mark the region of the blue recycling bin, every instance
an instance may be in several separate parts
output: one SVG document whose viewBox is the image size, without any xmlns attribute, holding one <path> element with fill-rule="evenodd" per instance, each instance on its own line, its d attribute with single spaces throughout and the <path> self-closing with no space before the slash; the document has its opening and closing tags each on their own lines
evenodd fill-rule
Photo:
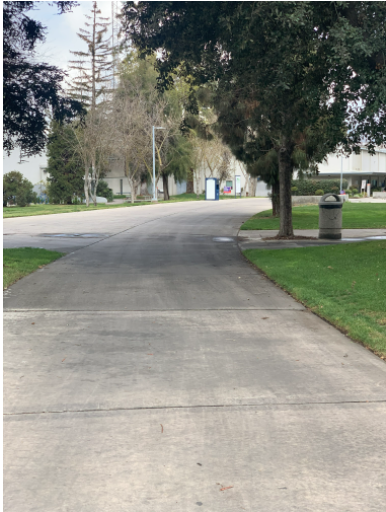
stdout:
<svg viewBox="0 0 386 512">
<path fill-rule="evenodd" d="M 217 178 L 206 178 L 205 185 L 205 199 L 208 200 L 219 200 L 219 182 Z"/>
</svg>

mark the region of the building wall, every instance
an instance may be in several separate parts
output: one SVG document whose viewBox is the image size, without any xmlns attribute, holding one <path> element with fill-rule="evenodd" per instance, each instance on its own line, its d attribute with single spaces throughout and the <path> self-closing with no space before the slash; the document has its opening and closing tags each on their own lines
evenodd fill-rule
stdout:
<svg viewBox="0 0 386 512">
<path fill-rule="evenodd" d="M 354 186 L 360 190 L 363 179 L 373 186 L 381 187 L 385 187 L 386 183 L 386 150 L 382 149 L 377 149 L 374 155 L 370 155 L 366 149 L 362 148 L 360 154 L 353 154 L 348 157 L 341 157 L 334 154 L 329 155 L 324 163 L 319 165 L 319 178 L 339 179 L 341 174 L 341 166 L 343 162 L 343 178 L 348 181 L 349 186 Z"/>
<path fill-rule="evenodd" d="M 131 191 L 128 180 L 124 173 L 124 164 L 123 160 L 116 158 L 109 158 L 109 170 L 103 180 L 107 182 L 109 187 L 112 189 L 114 194 L 121 194 L 130 195 Z M 186 192 L 186 180 L 181 183 L 176 182 L 172 176 L 169 176 L 168 181 L 169 195 L 178 195 Z M 209 168 L 202 167 L 198 182 L 194 181 L 194 192 L 197 193 L 197 188 L 200 195 L 205 189 L 205 179 L 211 175 Z M 235 180 L 235 175 L 241 175 L 241 186 L 243 190 L 243 195 L 245 195 L 246 184 L 244 176 L 235 160 L 231 164 L 231 169 L 229 181 L 232 181 L 232 186 L 234 186 Z M 268 195 L 267 188 L 264 184 L 259 195 Z M 157 183 L 158 190 L 163 191 L 163 183 L 161 178 Z M 151 185 L 147 187 L 148 189 L 148 193 L 152 194 L 152 187 Z M 226 183 L 222 181 L 221 187 L 222 189 Z"/>
<path fill-rule="evenodd" d="M 377 150 L 375 155 L 370 155 L 366 149 L 362 149 L 359 155 L 353 154 L 348 157 L 341 157 L 334 154 L 328 155 L 327 159 L 319 167 L 319 178 L 340 179 L 342 160 L 343 162 L 343 177 L 351 185 L 355 186 L 359 189 L 363 179 L 372 184 L 372 186 L 385 187 L 386 181 L 386 150 Z M 110 159 L 110 170 L 104 179 L 113 190 L 114 194 L 118 194 L 122 193 L 127 195 L 131 192 L 129 183 L 124 173 L 123 161 L 119 159 Z M 241 179 L 242 195 L 245 195 L 246 187 L 245 179 L 235 159 L 231 164 L 231 170 L 229 180 L 234 188 L 235 179 L 235 175 L 240 175 Z M 186 182 L 177 183 L 171 175 L 168 179 L 168 186 L 170 195 L 178 195 L 186 192 Z M 201 194 L 205 189 L 205 179 L 211 175 L 209 168 L 203 167 L 200 172 L 200 176 L 198 182 L 194 181 L 194 192 Z M 255 192 L 256 196 L 267 197 L 270 192 L 270 188 L 263 181 L 258 181 Z M 158 190 L 163 191 L 162 178 L 158 183 Z M 152 193 L 152 187 L 148 186 L 148 193 Z M 225 182 L 222 182 L 220 188 L 224 188 Z M 137 193 L 141 192 L 138 188 Z"/>
</svg>

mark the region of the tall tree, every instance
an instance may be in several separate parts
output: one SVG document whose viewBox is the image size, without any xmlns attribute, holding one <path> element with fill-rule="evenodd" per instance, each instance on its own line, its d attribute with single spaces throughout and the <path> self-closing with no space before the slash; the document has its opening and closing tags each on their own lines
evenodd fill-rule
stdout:
<svg viewBox="0 0 386 512">
<path fill-rule="evenodd" d="M 180 181 L 186 178 L 187 164 L 189 153 L 189 142 L 184 138 L 180 128 L 182 120 L 182 103 L 181 99 L 184 93 L 179 83 L 172 91 L 161 92 L 156 89 L 157 81 L 157 74 L 154 68 L 154 59 L 139 59 L 136 52 L 131 51 L 126 57 L 120 67 L 120 79 L 114 101 L 114 117 L 112 131 L 114 131 L 115 149 L 125 160 L 126 175 L 131 183 L 132 193 L 132 199 L 138 185 L 137 181 L 143 176 L 143 167 L 147 170 L 149 181 L 153 181 L 153 155 L 152 151 L 153 135 L 153 126 L 164 128 L 155 130 L 156 184 L 161 177 L 163 182 L 164 198 L 168 200 L 168 176 L 173 174 L 176 180 Z"/>
<path fill-rule="evenodd" d="M 103 101 L 98 103 L 92 115 L 89 111 L 86 116 L 78 122 L 71 125 L 73 132 L 73 136 L 68 140 L 73 143 L 73 151 L 78 155 L 82 162 L 84 170 L 84 191 L 87 207 L 89 203 L 90 196 L 95 206 L 97 203 L 97 191 L 99 180 L 107 167 L 107 159 L 110 155 L 112 151 L 112 140 L 113 134 L 110 130 L 111 102 L 107 101 Z"/>
<path fill-rule="evenodd" d="M 89 195 L 96 206 L 96 193 L 106 152 L 110 146 L 107 132 L 103 131 L 106 127 L 105 116 L 108 109 L 106 95 L 109 91 L 107 84 L 111 82 L 112 60 L 112 51 L 110 38 L 105 38 L 110 25 L 109 18 L 102 17 L 96 1 L 94 0 L 91 11 L 91 15 L 86 14 L 85 28 L 81 28 L 77 35 L 87 46 L 87 51 L 80 50 L 72 52 L 76 59 L 70 62 L 70 68 L 77 73 L 70 85 L 70 94 L 87 108 L 87 115 L 77 127 L 75 134 L 78 145 L 78 151 L 84 163 L 84 189 L 87 207 L 89 204 Z"/>
<path fill-rule="evenodd" d="M 71 127 L 66 125 L 62 125 L 54 120 L 51 125 L 51 130 L 48 137 L 47 150 L 47 155 L 48 159 L 47 164 L 46 171 L 49 175 L 48 180 L 48 195 L 51 203 L 72 204 L 73 202 L 84 198 L 84 184 L 83 180 L 84 172 L 82 162 L 78 154 L 74 151 L 75 137 L 74 133 Z"/>
<path fill-rule="evenodd" d="M 40 2 L 26 1 L 4 1 L 3 6 L 3 127 L 4 131 L 3 146 L 8 155 L 16 148 L 20 148 L 21 156 L 29 156 L 43 152 L 46 143 L 49 121 L 46 114 L 48 108 L 52 108 L 54 117 L 58 120 L 74 116 L 80 111 L 81 107 L 79 103 L 65 97 L 61 84 L 65 74 L 60 68 L 43 63 L 35 63 L 35 48 L 37 43 L 45 40 L 46 28 L 39 22 L 30 17 L 29 12 Z M 54 2 L 57 6 L 60 13 L 70 11 L 78 2 L 69 2 Z"/>
<path fill-rule="evenodd" d="M 80 39 L 87 45 L 87 51 L 79 50 L 70 52 L 74 55 L 75 60 L 71 60 L 69 68 L 77 74 L 69 84 L 71 95 L 82 102 L 89 110 L 92 115 L 95 111 L 98 99 L 101 95 L 105 94 L 112 77 L 113 59 L 112 60 L 113 50 L 111 44 L 111 38 L 106 36 L 111 25 L 110 19 L 101 16 L 101 12 L 96 1 L 94 0 L 90 14 L 85 14 L 86 21 L 85 28 L 81 28 L 77 34 Z"/>
<path fill-rule="evenodd" d="M 109 121 L 112 137 L 112 146 L 113 154 L 119 157 L 123 162 L 125 175 L 129 182 L 131 193 L 131 203 L 135 202 L 137 191 L 142 181 L 144 174 L 147 174 L 147 168 L 150 164 L 151 152 L 150 144 L 148 143 L 146 133 L 144 133 L 143 124 L 147 114 L 146 106 L 141 95 L 134 95 L 132 89 L 131 92 L 119 90 L 114 99 L 112 112 Z"/>
<path fill-rule="evenodd" d="M 229 106 L 229 98 L 237 96 L 242 103 L 249 102 L 250 112 L 259 133 L 266 134 L 278 155 L 280 191 L 280 236 L 293 236 L 291 201 L 291 180 L 294 167 L 293 153 L 302 145 L 309 132 L 316 133 L 322 128 L 325 153 L 341 148 L 347 152 L 358 150 L 365 137 L 370 152 L 386 140 L 386 37 L 385 32 L 386 4 L 382 2 L 275 2 L 126 2 L 124 9 L 126 33 L 137 46 L 147 54 L 156 52 L 160 86 L 168 89 L 173 83 L 173 73 L 178 69 L 191 79 L 192 85 L 212 83 L 216 110 L 220 114 L 224 103 Z"/>
</svg>

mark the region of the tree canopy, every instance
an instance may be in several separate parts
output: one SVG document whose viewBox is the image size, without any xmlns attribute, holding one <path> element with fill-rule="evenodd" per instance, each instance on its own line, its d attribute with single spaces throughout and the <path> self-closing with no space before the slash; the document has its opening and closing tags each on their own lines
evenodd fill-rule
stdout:
<svg viewBox="0 0 386 512">
<path fill-rule="evenodd" d="M 386 140 L 386 4 L 382 2 L 126 2 L 124 6 L 124 27 L 128 37 L 146 54 L 156 53 L 159 88 L 170 88 L 173 83 L 173 74 L 177 69 L 189 79 L 192 87 L 206 84 L 213 90 L 213 102 L 223 136 L 231 139 L 238 130 L 244 138 L 249 130 L 257 145 L 263 134 L 277 152 L 279 164 L 281 236 L 292 236 L 291 199 L 291 178 L 294 167 L 293 154 L 301 149 L 318 161 L 337 148 L 350 152 L 366 142 L 370 151 Z M 238 109 L 242 113 L 242 123 L 233 122 L 231 118 Z"/>
<path fill-rule="evenodd" d="M 29 13 L 38 2 L 28 1 L 4 1 L 3 6 L 3 121 L 4 131 L 3 148 L 9 154 L 14 148 L 20 148 L 22 155 L 30 156 L 41 153 L 47 141 L 46 134 L 49 122 L 47 115 L 47 109 L 52 108 L 54 117 L 59 120 L 72 116 L 81 109 L 79 102 L 68 99 L 64 96 L 61 85 L 65 73 L 59 68 L 43 63 L 34 62 L 36 43 L 44 41 L 46 29 L 40 22 L 30 18 Z M 57 6 L 59 13 L 70 11 L 78 2 L 63 1 L 49 3 Z"/>
<path fill-rule="evenodd" d="M 16 204 L 19 206 L 24 207 L 28 204 L 37 200 L 36 194 L 33 190 L 33 184 L 28 180 L 18 171 L 12 171 L 3 175 L 3 206 L 6 207 L 10 203 Z"/>
<path fill-rule="evenodd" d="M 48 159 L 47 164 L 46 171 L 49 175 L 48 180 L 48 196 L 51 203 L 70 204 L 84 198 L 84 171 L 81 159 L 78 154 L 74 151 L 75 135 L 70 126 L 62 125 L 55 121 L 52 122 L 47 145 L 47 155 Z"/>
</svg>

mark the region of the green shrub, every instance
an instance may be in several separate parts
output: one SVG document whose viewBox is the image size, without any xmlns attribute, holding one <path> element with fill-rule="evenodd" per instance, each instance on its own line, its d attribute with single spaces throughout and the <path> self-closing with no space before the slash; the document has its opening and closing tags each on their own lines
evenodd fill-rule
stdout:
<svg viewBox="0 0 386 512">
<path fill-rule="evenodd" d="M 34 202 L 35 204 L 37 200 L 37 194 L 33 190 L 33 184 L 22 175 L 22 173 L 16 171 L 12 171 L 3 175 L 3 206 L 7 206 L 8 203 L 13 203 L 24 208 L 27 204 Z"/>
<path fill-rule="evenodd" d="M 324 191 L 321 189 L 319 189 L 315 191 L 315 195 L 318 196 L 322 196 L 324 195 Z"/>
<path fill-rule="evenodd" d="M 358 189 L 357 189 L 353 187 L 353 189 L 352 187 L 349 191 L 350 194 L 354 195 L 358 194 Z"/>
<path fill-rule="evenodd" d="M 316 178 L 312 179 L 305 179 L 293 180 L 292 185 L 298 189 L 295 195 L 303 196 L 316 195 L 316 191 L 323 189 L 327 193 L 335 193 L 340 190 L 340 180 L 326 179 L 319 179 Z M 348 184 L 347 180 L 343 180 L 342 185 L 344 190 L 348 189 Z"/>
<path fill-rule="evenodd" d="M 298 187 L 294 186 L 292 187 L 291 188 L 292 195 L 298 195 L 296 194 L 298 191 Z"/>
<path fill-rule="evenodd" d="M 113 190 L 109 188 L 107 182 L 100 180 L 97 187 L 97 196 L 101 197 L 105 197 L 109 202 L 112 202 L 114 198 Z"/>
</svg>

